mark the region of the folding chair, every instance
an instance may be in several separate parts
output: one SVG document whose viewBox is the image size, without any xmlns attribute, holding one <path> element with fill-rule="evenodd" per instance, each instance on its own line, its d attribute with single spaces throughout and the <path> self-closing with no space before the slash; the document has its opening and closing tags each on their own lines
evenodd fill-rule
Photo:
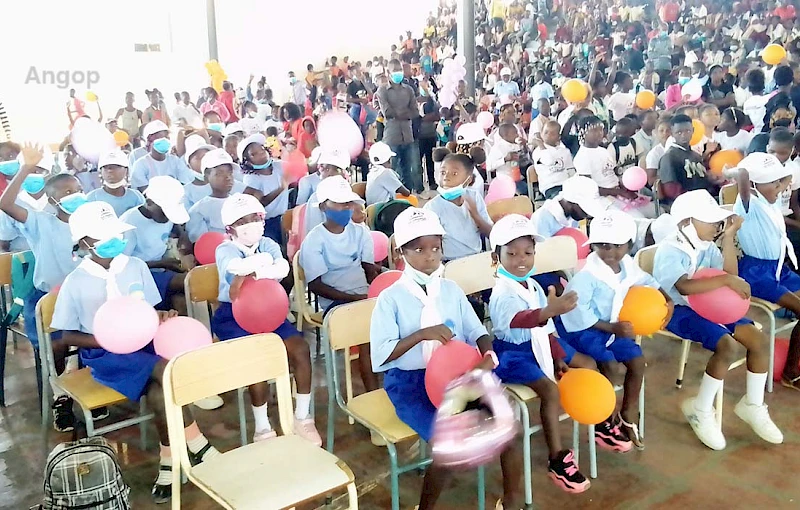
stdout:
<svg viewBox="0 0 800 510">
<path fill-rule="evenodd" d="M 288 238 L 289 232 L 291 231 L 293 220 L 293 216 L 294 208 L 287 210 L 281 217 L 281 224 L 282 236 L 285 242 Z"/>
<path fill-rule="evenodd" d="M 365 199 L 366 189 L 366 182 L 356 182 L 351 185 L 351 187 L 353 192 L 363 199 Z"/>
<path fill-rule="evenodd" d="M 181 467 L 172 471 L 172 509 L 181 508 L 181 471 L 186 474 L 190 481 L 223 507 L 229 509 L 258 508 L 286 508 L 345 489 L 348 494 L 349 508 L 355 510 L 358 506 L 354 475 L 342 460 L 294 434 L 292 404 L 287 356 L 283 343 L 276 334 L 264 334 L 245 337 L 232 341 L 216 343 L 201 349 L 180 355 L 169 362 L 164 374 L 164 393 L 167 422 L 172 450 L 172 465 Z M 282 436 L 236 448 L 193 467 L 190 462 L 184 432 L 183 407 L 204 397 L 246 387 L 259 382 L 272 380 L 276 382 Z"/>
<path fill-rule="evenodd" d="M 346 383 L 347 401 L 342 394 L 337 367 L 336 357 L 339 350 L 344 352 L 345 366 L 350 347 L 370 343 L 370 325 L 376 299 L 369 299 L 337 306 L 325 316 L 324 324 L 327 340 L 326 344 L 327 352 L 325 358 L 329 400 L 328 405 L 327 450 L 332 453 L 334 447 L 335 425 L 334 402 L 349 417 L 378 435 L 385 441 L 390 460 L 390 476 L 392 500 L 392 510 L 399 510 L 399 474 L 423 468 L 431 463 L 431 459 L 425 457 L 426 449 L 421 441 L 420 448 L 420 457 L 418 461 L 403 465 L 398 465 L 397 443 L 419 438 L 414 431 L 397 417 L 394 407 L 384 389 L 374 390 L 354 397 L 351 383 Z M 478 507 L 483 510 L 485 503 L 484 467 L 478 468 Z"/>
<path fill-rule="evenodd" d="M 720 190 L 718 199 L 720 205 L 731 205 L 735 204 L 738 193 L 738 185 L 735 183 L 731 183 L 723 186 Z"/>
<path fill-rule="evenodd" d="M 530 198 L 526 196 L 516 196 L 506 199 L 498 200 L 487 205 L 487 211 L 491 220 L 495 222 L 507 215 L 513 213 L 520 214 L 527 217 L 531 216 L 533 212 L 533 204 Z"/>
<path fill-rule="evenodd" d="M 531 202 L 534 201 L 538 192 L 538 175 L 535 168 L 535 165 L 531 164 L 528 168 L 526 172 L 527 181 L 528 185 L 528 196 Z"/>
<path fill-rule="evenodd" d="M 491 252 L 487 251 L 465 257 L 447 262 L 444 267 L 443 278 L 451 280 L 458 284 L 465 294 L 469 295 L 484 291 L 493 288 L 495 283 L 495 277 L 492 262 Z"/>
</svg>

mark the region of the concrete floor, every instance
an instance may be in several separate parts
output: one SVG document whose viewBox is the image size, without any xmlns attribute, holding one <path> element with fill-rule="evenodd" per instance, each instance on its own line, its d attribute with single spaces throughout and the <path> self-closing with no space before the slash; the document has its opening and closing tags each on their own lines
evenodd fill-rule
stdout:
<svg viewBox="0 0 800 510">
<path fill-rule="evenodd" d="M 680 344 L 664 338 L 645 339 L 643 347 L 649 363 L 646 375 L 646 450 L 619 454 L 598 451 L 599 478 L 593 480 L 591 489 L 582 495 L 569 495 L 556 488 L 545 475 L 546 457 L 542 435 L 533 436 L 534 500 L 538 508 L 572 507 L 605 509 L 740 508 L 800 508 L 800 487 L 796 477 L 800 469 L 800 422 L 797 411 L 800 393 L 776 385 L 775 392 L 767 397 L 773 419 L 785 433 L 785 444 L 776 447 L 763 442 L 733 414 L 733 407 L 744 392 L 744 367 L 732 372 L 725 386 L 724 430 L 728 443 L 726 451 L 714 452 L 701 445 L 680 413 L 680 401 L 695 394 L 708 354 L 696 345 L 692 349 L 682 391 L 674 387 Z M 23 509 L 41 501 L 44 458 L 57 442 L 70 440 L 70 434 L 61 435 L 50 430 L 46 439 L 41 433 L 31 348 L 23 338 L 17 351 L 10 346 L 6 379 L 7 408 L 0 409 L 0 508 Z M 350 425 L 337 413 L 336 453 L 347 462 L 356 475 L 361 509 L 385 509 L 391 507 L 386 450 L 373 446 L 365 429 Z M 116 432 L 106 436 L 118 448 L 125 478 L 131 487 L 134 508 L 156 508 L 148 495 L 157 469 L 157 446 L 153 427 L 146 452 L 141 450 L 136 427 Z M 226 394 L 224 407 L 216 411 L 195 411 L 199 424 L 213 444 L 222 450 L 234 448 L 238 442 L 238 425 L 234 394 Z M 476 509 L 475 471 L 460 473 L 441 498 L 440 509 Z M 324 377 L 324 360 L 315 362 L 317 428 L 324 432 L 327 398 Z M 401 475 L 401 509 L 413 508 L 417 502 L 422 478 L 414 473 Z M 218 508 L 208 497 L 190 485 L 183 485 L 183 508 L 206 509 Z M 487 471 L 487 508 L 492 509 L 501 492 L 499 466 L 495 462 Z M 581 453 L 582 471 L 588 475 L 588 455 L 584 440 Z M 565 442 L 571 441 L 571 423 L 562 423 L 562 437 Z M 406 456 L 413 455 L 413 445 L 399 448 Z M 344 499 L 336 499 L 331 508 L 344 508 Z M 323 501 L 302 508 L 323 507 Z M 252 416 L 248 417 L 252 433 Z"/>
</svg>

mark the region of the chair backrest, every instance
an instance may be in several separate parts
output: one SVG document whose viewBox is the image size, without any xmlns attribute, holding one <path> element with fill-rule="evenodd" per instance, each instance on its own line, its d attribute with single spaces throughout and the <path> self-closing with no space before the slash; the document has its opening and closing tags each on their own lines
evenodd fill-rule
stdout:
<svg viewBox="0 0 800 510">
<path fill-rule="evenodd" d="M 332 350 L 336 351 L 351 348 L 349 347 L 370 343 L 370 327 L 372 314 L 377 298 L 373 298 L 341 305 L 334 308 L 327 314 L 325 322 L 328 340 Z"/>
<path fill-rule="evenodd" d="M 310 320 L 311 315 L 313 312 L 311 306 L 306 298 L 307 283 L 303 269 L 299 261 L 301 252 L 299 250 L 294 256 L 292 263 L 293 283 L 296 308 L 298 312 L 302 313 L 306 320 Z"/>
<path fill-rule="evenodd" d="M 389 269 L 396 270 L 397 262 L 400 259 L 396 252 L 395 237 L 393 235 L 389 237 L 389 252 L 388 263 Z"/>
<path fill-rule="evenodd" d="M 536 274 L 570 270 L 575 268 L 578 262 L 577 245 L 575 241 L 572 237 L 564 236 L 555 236 L 537 244 L 535 252 L 535 260 Z"/>
<path fill-rule="evenodd" d="M 642 270 L 652 275 L 654 264 L 654 260 L 658 246 L 658 245 L 651 246 L 640 249 L 635 256 L 635 261 Z"/>
<path fill-rule="evenodd" d="M 218 303 L 219 283 L 218 270 L 216 264 L 209 264 L 195 267 L 188 272 L 184 281 L 184 291 L 187 303 L 187 310 L 189 316 L 203 323 L 210 329 L 210 320 L 212 312 Z"/>
<path fill-rule="evenodd" d="M 738 185 L 735 183 L 731 183 L 723 186 L 720 190 L 719 197 L 719 201 L 720 205 L 731 205 L 735 204 L 738 193 Z"/>
<path fill-rule="evenodd" d="M 281 227 L 283 234 L 287 234 L 291 231 L 292 225 L 294 208 L 287 210 L 281 217 Z"/>
<path fill-rule="evenodd" d="M 492 264 L 491 252 L 486 251 L 476 254 L 451 261 L 445 264 L 443 277 L 453 281 L 468 295 L 493 288 L 495 282 L 494 271 Z"/>
<path fill-rule="evenodd" d="M 487 211 L 492 221 L 495 222 L 507 215 L 513 213 L 520 214 L 529 218 L 533 212 L 533 204 L 530 198 L 526 196 L 516 196 L 506 199 L 498 200 L 487 205 Z"/>
<path fill-rule="evenodd" d="M 363 199 L 365 199 L 366 191 L 366 182 L 355 182 L 357 183 L 353 183 L 351 187 L 353 192 Z"/>
<path fill-rule="evenodd" d="M 377 204 L 372 204 L 367 206 L 365 210 L 366 216 L 366 224 L 369 229 L 372 230 L 374 229 L 374 224 L 376 209 Z"/>
<path fill-rule="evenodd" d="M 526 173 L 527 177 L 528 196 L 532 202 L 535 197 L 534 184 L 538 183 L 538 175 L 536 171 L 535 167 L 532 163 L 528 168 Z"/>
<path fill-rule="evenodd" d="M 11 267 L 12 263 L 13 253 L 0 253 L 0 286 L 11 285 Z"/>
<path fill-rule="evenodd" d="M 50 377 L 55 377 L 57 373 L 55 365 L 52 344 L 50 336 L 54 330 L 51 326 L 52 319 L 57 298 L 58 290 L 50 292 L 41 298 L 38 302 L 35 309 L 35 319 L 39 342 L 39 346 L 45 362 L 42 365 L 44 371 L 46 368 L 48 376 L 43 376 L 43 380 L 47 380 Z"/>
</svg>

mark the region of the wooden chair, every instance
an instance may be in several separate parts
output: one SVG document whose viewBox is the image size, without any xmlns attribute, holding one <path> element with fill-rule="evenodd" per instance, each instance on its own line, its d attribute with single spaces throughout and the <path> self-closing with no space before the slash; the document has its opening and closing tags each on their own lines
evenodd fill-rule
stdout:
<svg viewBox="0 0 800 510">
<path fill-rule="evenodd" d="M 400 260 L 396 254 L 396 248 L 394 234 L 389 239 L 389 252 L 388 263 L 389 269 L 394 270 L 397 268 L 397 261 Z"/>
<path fill-rule="evenodd" d="M 465 294 L 469 295 L 493 288 L 495 283 L 495 273 L 492 263 L 491 252 L 487 251 L 447 262 L 444 268 L 443 277 L 453 281 L 459 285 Z"/>
<path fill-rule="evenodd" d="M 366 190 L 366 182 L 356 182 L 351 185 L 352 191 L 358 195 L 360 197 L 365 200 Z"/>
<path fill-rule="evenodd" d="M 115 390 L 100 383 L 92 378 L 90 368 L 84 368 L 57 376 L 51 334 L 55 330 L 50 327 L 57 297 L 57 292 L 50 292 L 41 298 L 37 304 L 35 314 L 40 347 L 41 363 L 43 370 L 43 382 L 48 380 L 49 384 L 43 384 L 42 410 L 43 414 L 43 432 L 46 433 L 51 415 L 48 408 L 52 397 L 49 392 L 50 385 L 54 388 L 62 391 L 74 400 L 82 410 L 88 437 L 103 434 L 138 424 L 143 449 L 146 442 L 146 429 L 144 422 L 153 418 L 153 413 L 146 413 L 145 400 L 144 396 L 139 400 L 140 412 L 138 416 L 95 428 L 92 410 L 128 402 L 126 397 Z"/>
<path fill-rule="evenodd" d="M 535 262 L 538 275 L 539 274 L 562 271 L 568 274 L 578 265 L 577 246 L 576 242 L 573 238 L 565 236 L 555 236 L 537 244 L 535 251 Z"/>
<path fill-rule="evenodd" d="M 498 200 L 487 205 L 487 211 L 492 222 L 495 222 L 506 215 L 514 213 L 529 217 L 533 214 L 533 204 L 530 198 L 525 196 L 516 196 L 506 199 Z"/>
<path fill-rule="evenodd" d="M 723 186 L 720 190 L 718 199 L 720 205 L 731 205 L 735 204 L 738 193 L 738 185 L 735 183 L 731 183 Z"/>
<path fill-rule="evenodd" d="M 526 172 L 527 181 L 528 189 L 528 196 L 531 202 L 534 201 L 538 192 L 538 175 L 535 168 L 535 165 L 531 164 L 528 168 Z"/>
<path fill-rule="evenodd" d="M 307 284 L 304 272 L 299 262 L 300 256 L 300 249 L 294 256 L 292 263 L 294 286 L 294 296 L 297 314 L 297 329 L 302 332 L 304 321 L 310 324 L 315 328 L 316 338 L 316 348 L 317 356 L 320 356 L 321 344 L 321 340 L 319 328 L 323 326 L 323 312 L 315 310 L 306 298 L 306 294 Z"/>
<path fill-rule="evenodd" d="M 211 331 L 210 319 L 218 305 L 219 280 L 218 275 L 218 270 L 216 264 L 206 264 L 208 265 L 196 266 L 187 273 L 184 283 L 184 291 L 187 303 L 187 308 L 188 316 L 193 318 L 203 323 Z"/>
<path fill-rule="evenodd" d="M 366 225 L 370 230 L 374 230 L 374 226 L 375 218 L 376 208 L 378 204 L 372 204 L 367 206 L 365 210 L 366 216 Z"/>
<path fill-rule="evenodd" d="M 172 509 L 181 509 L 181 471 L 186 474 L 190 481 L 223 507 L 229 509 L 258 508 L 290 508 L 300 503 L 346 489 L 350 509 L 358 509 L 354 474 L 342 460 L 294 434 L 292 404 L 287 356 L 283 342 L 275 334 L 261 334 L 216 344 L 180 355 L 169 362 L 164 374 L 164 391 L 167 422 L 172 450 L 172 466 L 181 466 L 172 470 Z M 257 382 L 276 380 L 280 424 L 283 432 L 282 436 L 237 448 L 196 466 L 190 463 L 184 432 L 183 407 L 201 398 L 249 386 Z"/>
<path fill-rule="evenodd" d="M 289 232 L 291 231 L 293 220 L 293 216 L 294 208 L 287 210 L 281 217 L 281 224 L 282 238 L 284 239 L 284 243 L 288 238 Z"/>
</svg>

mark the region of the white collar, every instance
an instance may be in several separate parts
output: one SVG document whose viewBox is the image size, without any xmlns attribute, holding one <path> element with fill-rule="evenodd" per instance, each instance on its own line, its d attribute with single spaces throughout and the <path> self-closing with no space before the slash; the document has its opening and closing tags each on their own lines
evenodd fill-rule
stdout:
<svg viewBox="0 0 800 510">
<path fill-rule="evenodd" d="M 106 299 L 109 300 L 122 296 L 116 281 L 116 276 L 124 270 L 130 259 L 127 255 L 119 255 L 112 260 L 108 270 L 93 260 L 88 256 L 83 258 L 79 266 L 90 275 L 104 280 L 106 284 Z"/>
</svg>

